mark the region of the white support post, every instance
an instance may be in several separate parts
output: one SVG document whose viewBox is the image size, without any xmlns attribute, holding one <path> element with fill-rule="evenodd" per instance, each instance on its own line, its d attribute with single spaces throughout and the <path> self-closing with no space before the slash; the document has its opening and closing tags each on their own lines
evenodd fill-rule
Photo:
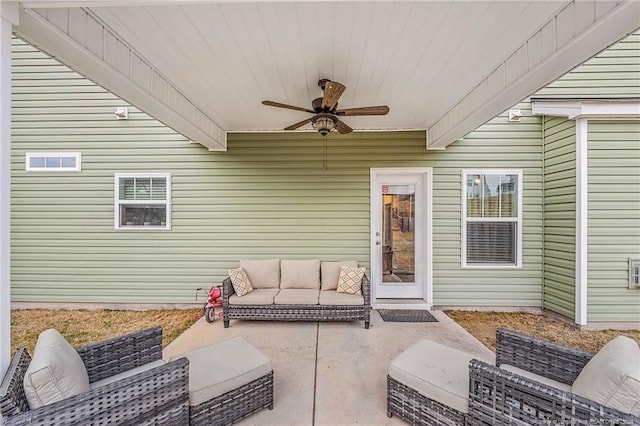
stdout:
<svg viewBox="0 0 640 426">
<path fill-rule="evenodd" d="M 587 325 L 587 290 L 588 282 L 587 278 L 588 234 L 588 135 L 588 120 L 585 118 L 580 118 L 576 120 L 576 218 L 575 231 L 576 235 L 575 254 L 575 322 L 582 326 Z"/>
<path fill-rule="evenodd" d="M 11 210 L 10 206 L 11 150 L 11 61 L 12 39 L 12 24 L 17 23 L 18 11 L 18 2 L 2 2 L 0 4 L 0 376 L 4 376 L 10 361 L 10 319 L 11 315 L 10 288 L 10 236 L 11 232 L 10 221 Z"/>
</svg>

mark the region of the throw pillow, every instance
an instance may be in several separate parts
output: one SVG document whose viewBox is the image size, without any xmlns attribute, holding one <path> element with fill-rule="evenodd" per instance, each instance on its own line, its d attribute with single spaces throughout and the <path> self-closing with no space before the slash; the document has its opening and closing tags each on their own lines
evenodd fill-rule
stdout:
<svg viewBox="0 0 640 426">
<path fill-rule="evenodd" d="M 362 288 L 362 282 L 365 272 L 365 267 L 359 267 L 341 266 L 337 286 L 337 292 L 341 293 L 345 293 L 358 295 L 362 295 L 361 286 Z"/>
<path fill-rule="evenodd" d="M 249 292 L 254 291 L 252 285 L 246 273 L 243 268 L 236 268 L 228 271 L 235 293 L 239 296 L 243 296 Z"/>
<path fill-rule="evenodd" d="M 90 390 L 88 374 L 85 366 L 79 354 L 64 338 L 60 333 L 53 329 L 43 331 L 39 336 L 34 351 L 34 356 L 25 373 L 23 384 L 26 398 L 30 408 L 34 409 L 49 404 L 86 392 Z"/>
<path fill-rule="evenodd" d="M 358 267 L 358 261 L 322 261 L 320 266 L 321 272 L 321 290 L 336 290 L 341 266 L 345 266 Z"/>
<path fill-rule="evenodd" d="M 602 347 L 584 367 L 572 385 L 572 393 L 597 402 L 605 406 L 617 409 L 623 412 L 635 415 L 640 415 L 640 348 L 634 340 L 624 336 L 618 336 Z"/>
</svg>

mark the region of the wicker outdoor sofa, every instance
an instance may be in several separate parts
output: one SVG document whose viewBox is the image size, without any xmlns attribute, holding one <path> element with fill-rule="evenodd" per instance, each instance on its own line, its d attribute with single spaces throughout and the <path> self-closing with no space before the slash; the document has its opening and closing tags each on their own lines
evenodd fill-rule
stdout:
<svg viewBox="0 0 640 426">
<path fill-rule="evenodd" d="M 338 273 L 341 264 L 358 265 L 354 262 L 287 261 L 283 259 L 277 270 L 270 270 L 269 274 L 264 273 L 266 262 L 271 262 L 267 268 L 273 269 L 276 263 L 272 261 L 242 261 L 240 263 L 254 284 L 265 279 L 265 275 L 272 275 L 270 288 L 258 287 L 258 291 L 266 292 L 266 296 L 246 302 L 256 291 L 239 299 L 229 276 L 223 280 L 223 315 L 224 327 L 228 328 L 231 319 L 250 320 L 304 321 L 364 321 L 364 325 L 367 330 L 370 324 L 371 296 L 370 281 L 364 273 L 360 286 L 362 295 L 345 294 L 337 293 L 333 280 L 338 281 Z M 292 273 L 294 283 L 293 288 L 285 285 L 289 271 L 297 270 L 298 274 Z M 308 275 L 306 281 L 312 281 L 309 285 L 304 285 L 305 278 L 301 275 Z M 286 293 L 290 299 L 282 299 Z M 260 262 L 260 268 L 254 267 Z M 312 300 L 307 303 L 301 303 L 307 300 Z M 291 304 L 285 301 L 291 299 Z M 321 269 L 325 275 L 320 274 Z"/>
<path fill-rule="evenodd" d="M 180 426 L 189 424 L 188 384 L 189 378 L 188 361 L 184 358 L 178 359 L 74 396 L 33 409 L 29 408 L 22 380 L 32 359 L 25 348 L 17 350 L 0 387 L 0 409 L 5 425 L 95 425 L 109 424 L 132 425 L 171 425 Z M 91 384 L 161 360 L 162 350 L 162 331 L 160 327 L 156 327 L 76 349 L 84 363 Z"/>
</svg>

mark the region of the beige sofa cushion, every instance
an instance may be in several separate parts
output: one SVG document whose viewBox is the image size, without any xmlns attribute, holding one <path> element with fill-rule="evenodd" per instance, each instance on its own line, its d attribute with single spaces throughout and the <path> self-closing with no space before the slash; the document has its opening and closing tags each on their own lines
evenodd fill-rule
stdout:
<svg viewBox="0 0 640 426">
<path fill-rule="evenodd" d="M 274 304 L 279 305 L 293 304 L 300 305 L 318 305 L 320 291 L 313 289 L 281 289 L 279 293 L 274 298 Z"/>
<path fill-rule="evenodd" d="M 49 404 L 86 392 L 90 390 L 88 375 L 84 364 L 78 353 L 65 339 L 60 333 L 53 329 L 49 329 L 40 334 L 36 343 L 32 360 L 24 376 L 23 384 L 25 393 L 29 406 L 33 409 Z"/>
<path fill-rule="evenodd" d="M 546 385 L 550 387 L 558 389 L 567 392 L 571 392 L 571 386 L 562 382 L 558 382 L 552 379 L 544 377 L 520 368 L 507 364 L 501 364 L 499 368 L 506 370 L 519 375 Z"/>
<path fill-rule="evenodd" d="M 339 293 L 336 291 L 320 291 L 320 295 L 319 302 L 320 305 L 338 305 L 359 306 L 364 305 L 364 297 L 360 295 L 356 295 L 345 293 Z"/>
<path fill-rule="evenodd" d="M 464 413 L 468 413 L 469 375 L 468 363 L 474 358 L 489 362 L 492 362 L 431 341 L 422 339 L 394 358 L 389 368 L 388 375 L 397 381 L 416 390 L 423 395 Z"/>
<path fill-rule="evenodd" d="M 280 290 L 276 288 L 268 288 L 264 289 L 255 289 L 249 293 L 241 297 L 235 294 L 229 297 L 229 305 L 269 305 L 274 303 L 274 297 L 278 294 Z"/>
<path fill-rule="evenodd" d="M 271 363 L 267 356 L 248 342 L 241 335 L 211 345 L 200 348 L 172 358 L 170 360 L 185 357 L 189 360 L 189 405 L 193 406 L 198 405 L 269 374 L 272 370 Z"/>
<path fill-rule="evenodd" d="M 241 268 L 236 268 L 228 271 L 229 277 L 232 283 L 233 288 L 235 293 L 239 296 L 243 296 L 249 292 L 253 291 L 253 287 L 245 271 Z"/>
<path fill-rule="evenodd" d="M 246 273 L 254 289 L 267 288 L 279 288 L 280 282 L 280 259 L 269 259 L 267 260 L 240 260 L 240 266 Z"/>
<path fill-rule="evenodd" d="M 280 285 L 281 289 L 291 288 L 304 289 L 320 289 L 320 260 L 286 260 L 282 259 L 280 265 L 281 270 Z"/>
<path fill-rule="evenodd" d="M 340 271 L 340 267 L 343 266 L 357 267 L 358 265 L 357 261 L 323 261 L 320 266 L 321 270 L 321 290 L 337 290 L 338 279 Z"/>
<path fill-rule="evenodd" d="M 618 336 L 603 346 L 585 366 L 572 385 L 572 393 L 597 402 L 605 406 L 617 409 L 623 412 L 635 415 L 640 415 L 640 349 L 635 341 L 625 336 Z"/>
<path fill-rule="evenodd" d="M 95 382 L 90 383 L 90 389 L 92 390 L 96 388 L 101 387 L 138 374 L 152 369 L 163 365 L 166 363 L 164 360 L 160 359 L 129 370 L 123 372 L 100 380 Z"/>
</svg>

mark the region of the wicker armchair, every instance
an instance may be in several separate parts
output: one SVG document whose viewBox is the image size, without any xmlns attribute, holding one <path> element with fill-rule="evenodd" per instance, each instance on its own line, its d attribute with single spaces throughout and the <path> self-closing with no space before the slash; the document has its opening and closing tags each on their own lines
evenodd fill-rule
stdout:
<svg viewBox="0 0 640 426">
<path fill-rule="evenodd" d="M 182 358 L 54 403 L 30 411 L 23 388 L 23 379 L 31 358 L 26 349 L 19 349 L 14 356 L 0 387 L 0 409 L 5 425 L 68 425 L 72 424 L 93 425 L 109 424 L 116 425 L 185 425 L 189 423 L 188 388 L 189 373 L 187 360 Z M 162 331 L 160 326 L 76 349 L 86 366 L 90 383 L 113 376 L 161 359 L 162 343 Z"/>
<path fill-rule="evenodd" d="M 542 340 L 504 329 L 497 329 L 496 367 L 475 359 L 470 362 L 469 410 L 467 424 L 478 425 L 532 425 L 536 424 L 565 425 L 589 425 L 593 424 L 640 425 L 640 418 L 602 405 L 569 392 L 552 387 L 498 367 L 502 365 L 508 365 L 569 385 L 573 383 L 593 354 Z"/>
</svg>

